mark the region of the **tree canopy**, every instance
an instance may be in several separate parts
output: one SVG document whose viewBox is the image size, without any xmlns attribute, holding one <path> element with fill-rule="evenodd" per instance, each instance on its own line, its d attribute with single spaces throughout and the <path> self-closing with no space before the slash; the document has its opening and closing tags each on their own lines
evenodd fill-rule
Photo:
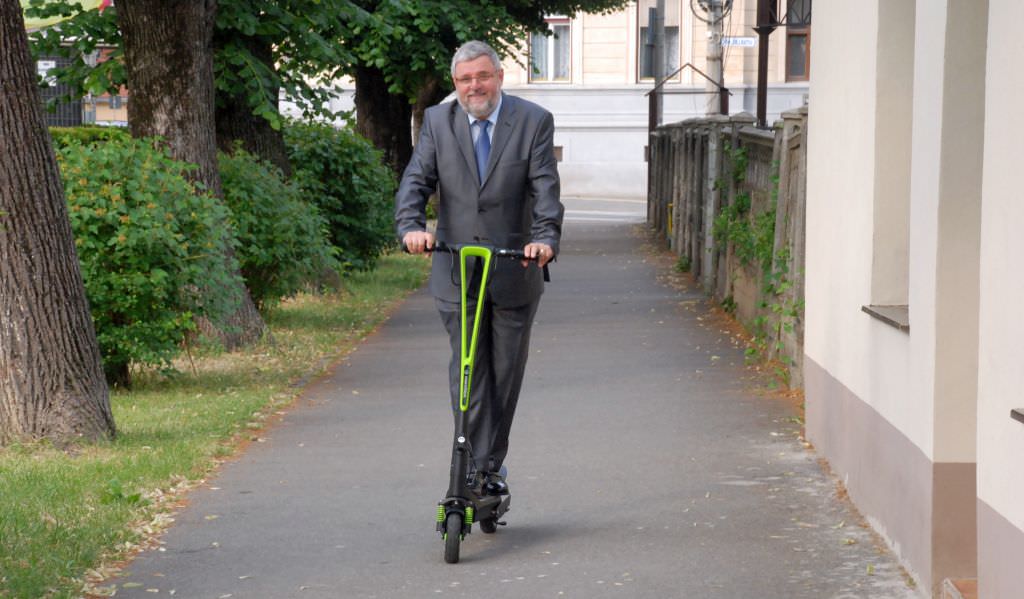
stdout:
<svg viewBox="0 0 1024 599">
<path fill-rule="evenodd" d="M 321 114 L 325 109 L 328 92 L 316 82 L 325 75 L 333 73 L 337 65 L 351 62 L 350 53 L 340 39 L 340 23 L 360 23 L 367 18 L 366 13 L 346 0 L 282 0 L 276 1 L 224 0 L 218 3 L 215 34 L 215 83 L 218 92 L 246 97 L 254 115 L 267 119 L 276 128 L 281 127 L 277 108 L 278 98 L 267 91 L 281 89 L 310 113 Z M 50 71 L 49 75 L 70 88 L 70 94 L 79 97 L 89 94 L 115 93 L 128 82 L 123 59 L 123 46 L 115 6 L 103 11 L 93 10 L 90 3 L 64 0 L 29 0 L 24 12 L 35 19 L 63 18 L 58 24 L 32 32 L 30 38 L 34 54 L 67 57 L 71 64 Z M 270 63 L 257 54 L 254 48 L 263 44 L 274 49 Z M 105 60 L 97 62 L 93 58 L 101 49 Z"/>
<path fill-rule="evenodd" d="M 506 0 L 498 3 L 472 0 L 220 0 L 217 11 L 215 73 L 218 92 L 244 93 L 254 113 L 279 126 L 277 99 L 267 91 L 281 89 L 309 113 L 324 114 L 329 92 L 325 83 L 344 75 L 355 76 L 359 67 L 371 67 L 382 70 L 390 92 L 414 100 L 426 79 L 446 79 L 450 57 L 456 46 L 470 39 L 488 40 L 501 54 L 512 55 L 531 31 L 546 31 L 545 15 L 612 11 L 627 5 L 627 0 Z M 75 94 L 116 92 L 126 81 L 115 7 L 102 11 L 92 10 L 93 3 L 62 0 L 28 0 L 26 15 L 39 19 L 63 17 L 59 25 L 32 32 L 31 40 L 36 55 L 64 55 L 73 61 L 50 74 L 70 86 Z M 271 62 L 253 53 L 253 39 L 273 47 Z M 109 48 L 106 61 L 90 64 L 89 57 L 99 48 Z"/>
<path fill-rule="evenodd" d="M 461 43 L 473 39 L 488 41 L 501 55 L 512 56 L 519 50 L 530 32 L 543 32 L 547 30 L 545 15 L 574 15 L 581 12 L 601 13 L 619 9 L 627 5 L 627 0 L 512 0 L 481 2 L 474 0 L 356 0 L 372 17 L 345 30 L 342 36 L 352 48 L 358 65 L 372 66 L 382 70 L 389 84 L 389 91 L 415 99 L 424 81 L 432 77 L 447 80 L 452 53 Z M 354 68 L 347 68 L 343 74 L 354 75 Z"/>
</svg>

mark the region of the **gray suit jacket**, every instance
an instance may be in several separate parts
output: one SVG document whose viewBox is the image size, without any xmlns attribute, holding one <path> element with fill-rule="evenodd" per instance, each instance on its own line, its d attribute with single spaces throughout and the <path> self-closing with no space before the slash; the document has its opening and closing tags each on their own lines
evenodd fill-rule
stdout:
<svg viewBox="0 0 1024 599">
<path fill-rule="evenodd" d="M 503 93 L 501 107 L 494 131 L 488 166 L 482 182 L 478 176 L 468 116 L 455 100 L 426 110 L 420 135 L 410 162 L 404 172 L 396 197 L 396 225 L 399 241 L 409 231 L 426 230 L 425 206 L 430 195 L 437 189 L 440 199 L 436 239 L 451 244 L 481 243 L 518 249 L 531 242 L 545 243 L 558 253 L 564 209 L 560 201 L 560 185 L 553 149 L 553 117 L 547 110 L 525 100 Z M 542 271 L 533 264 L 524 269 L 518 261 L 501 260 L 495 267 L 489 289 L 492 300 L 499 306 L 519 306 L 535 301 L 543 291 Z M 437 252 L 433 257 L 430 288 L 435 297 L 453 302 L 459 301 L 458 261 L 453 270 L 451 257 Z"/>
</svg>

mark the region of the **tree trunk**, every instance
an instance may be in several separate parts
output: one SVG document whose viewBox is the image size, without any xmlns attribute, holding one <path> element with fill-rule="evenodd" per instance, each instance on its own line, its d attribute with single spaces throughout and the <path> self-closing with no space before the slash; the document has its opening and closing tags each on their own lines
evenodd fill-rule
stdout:
<svg viewBox="0 0 1024 599">
<path fill-rule="evenodd" d="M 418 141 L 424 115 L 426 109 L 443 101 L 452 91 L 450 87 L 446 85 L 445 81 L 436 77 L 428 76 L 418 91 L 415 103 L 413 107 L 413 139 Z M 439 194 L 435 191 L 427 201 L 433 209 L 435 215 L 439 210 Z"/>
<path fill-rule="evenodd" d="M 241 141 L 242 149 L 278 167 L 286 177 L 290 177 L 292 172 L 282 132 L 274 129 L 265 118 L 254 114 L 245 94 L 233 94 L 217 89 L 215 118 L 216 124 L 216 142 L 219 149 L 225 152 L 233 152 L 235 141 Z M 273 52 L 270 42 L 264 39 L 248 38 L 245 43 L 254 56 L 270 68 L 274 68 Z M 266 91 L 273 98 L 278 98 L 280 89 L 275 86 Z"/>
<path fill-rule="evenodd" d="M 360 66 L 356 68 L 355 80 L 356 84 L 355 99 L 357 122 L 357 131 L 384 153 L 384 159 L 392 168 L 399 178 L 412 156 L 412 139 L 411 124 L 412 106 L 406 97 L 389 93 L 388 86 L 383 73 L 380 69 Z"/>
<path fill-rule="evenodd" d="M 95 439 L 114 436 L 115 429 L 97 341 L 84 289 L 59 172 L 41 110 L 41 102 L 19 2 L 15 0 L 0 0 L 0 446 L 18 440 L 48 438 L 62 444 L 80 438 Z"/>
<path fill-rule="evenodd" d="M 128 107 L 131 132 L 134 137 L 163 136 L 175 158 L 198 165 L 194 178 L 218 197 L 222 197 L 220 177 L 217 166 L 214 120 L 214 84 L 212 39 L 216 9 L 216 0 L 120 0 L 116 6 L 120 28 L 122 32 L 126 67 L 131 97 Z"/>
<path fill-rule="evenodd" d="M 119 25 L 122 35 L 128 81 L 132 96 L 129 105 L 129 122 L 133 137 L 159 136 L 164 137 L 174 158 L 199 165 L 192 177 L 218 197 L 223 197 L 217 161 L 214 108 L 213 36 L 216 12 L 216 0 L 119 0 L 116 6 Z M 240 307 L 226 322 L 203 327 L 204 331 L 217 337 L 228 350 L 257 341 L 265 331 L 265 325 L 245 287 L 241 285 L 236 291 Z"/>
<path fill-rule="evenodd" d="M 436 77 L 428 76 L 418 91 L 416 100 L 413 109 L 413 140 L 418 139 L 420 128 L 421 130 L 424 113 L 426 109 L 443 101 L 453 90 L 442 80 Z"/>
</svg>

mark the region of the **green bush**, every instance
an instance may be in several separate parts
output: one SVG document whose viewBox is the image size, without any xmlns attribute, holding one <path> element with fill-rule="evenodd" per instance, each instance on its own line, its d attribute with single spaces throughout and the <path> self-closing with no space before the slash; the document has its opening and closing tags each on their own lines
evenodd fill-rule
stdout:
<svg viewBox="0 0 1024 599">
<path fill-rule="evenodd" d="M 84 144 L 88 145 L 95 142 L 116 141 L 125 141 L 130 138 L 130 134 L 125 128 L 117 127 L 87 126 L 78 126 L 74 127 L 50 127 L 51 136 L 56 150 L 74 143 Z"/>
<path fill-rule="evenodd" d="M 236 147 L 233 154 L 219 154 L 219 163 L 225 202 L 231 212 L 238 244 L 236 252 L 244 279 L 254 301 L 262 308 L 294 294 L 316 279 L 327 269 L 336 270 L 339 266 L 333 255 L 334 249 L 328 240 L 327 224 L 316 206 L 303 200 L 303 191 L 297 183 L 285 182 L 279 170 Z"/>
<path fill-rule="evenodd" d="M 385 165 L 379 152 L 367 141 L 348 128 L 337 129 L 327 124 L 289 122 L 283 130 L 291 162 L 296 169 L 295 180 L 299 181 L 307 197 L 316 204 L 328 222 L 331 242 L 337 249 L 343 268 L 359 270 L 372 268 L 381 251 L 394 240 L 393 225 L 393 200 L 395 185 L 393 171 Z"/>
<path fill-rule="evenodd" d="M 229 291 L 235 284 L 235 265 L 227 261 L 224 233 L 230 215 L 224 205 L 208 195 L 198 194 L 185 175 L 190 166 L 173 160 L 153 142 L 126 138 L 86 146 L 70 140 L 58 153 L 82 273 L 108 380 L 114 384 L 129 384 L 129 363 L 167 366 L 199 314 L 215 320 L 234 309 Z"/>
</svg>

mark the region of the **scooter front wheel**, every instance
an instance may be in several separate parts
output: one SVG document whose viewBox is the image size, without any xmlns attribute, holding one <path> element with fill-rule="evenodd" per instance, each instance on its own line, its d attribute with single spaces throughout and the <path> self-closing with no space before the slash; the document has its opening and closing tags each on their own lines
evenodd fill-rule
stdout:
<svg viewBox="0 0 1024 599">
<path fill-rule="evenodd" d="M 460 545 L 462 537 L 463 516 L 457 512 L 452 512 L 447 515 L 445 526 L 445 533 L 444 537 L 445 545 L 445 552 L 444 556 L 447 563 L 459 563 Z"/>
</svg>

